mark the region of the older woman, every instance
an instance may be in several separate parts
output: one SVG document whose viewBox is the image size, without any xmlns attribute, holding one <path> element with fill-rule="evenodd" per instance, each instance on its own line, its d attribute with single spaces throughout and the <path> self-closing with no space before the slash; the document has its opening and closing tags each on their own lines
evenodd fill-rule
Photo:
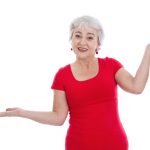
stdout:
<svg viewBox="0 0 150 150">
<path fill-rule="evenodd" d="M 66 150 L 128 150 L 128 140 L 119 118 L 118 111 L 117 86 L 118 85 L 127 92 L 138 94 L 142 93 L 148 78 L 150 62 L 150 45 L 147 46 L 141 63 L 135 77 L 125 70 L 120 62 L 112 58 L 107 57 L 102 59 L 95 56 L 100 47 L 103 36 L 103 30 L 98 20 L 89 16 L 82 16 L 73 21 L 70 28 L 70 37 L 72 48 L 76 56 L 76 61 L 59 69 L 55 76 L 52 86 L 54 90 L 54 98 L 53 111 L 49 112 L 39 112 L 24 110 L 20 108 L 8 108 L 5 112 L 1 112 L 0 116 L 16 116 L 28 118 L 38 122 L 53 125 L 62 125 L 64 122 L 69 112 L 70 114 L 69 127 L 66 138 Z"/>
</svg>

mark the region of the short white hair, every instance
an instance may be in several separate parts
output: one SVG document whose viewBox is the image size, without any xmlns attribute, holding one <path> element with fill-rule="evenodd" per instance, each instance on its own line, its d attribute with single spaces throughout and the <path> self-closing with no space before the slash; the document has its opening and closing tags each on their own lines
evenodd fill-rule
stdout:
<svg viewBox="0 0 150 150">
<path fill-rule="evenodd" d="M 90 16 L 83 16 L 79 17 L 75 19 L 74 19 L 70 25 L 70 36 L 69 38 L 71 41 L 74 30 L 75 29 L 81 25 L 82 25 L 93 28 L 94 29 L 98 32 L 98 44 L 101 45 L 102 43 L 102 42 L 104 35 L 103 29 L 101 24 L 98 19 L 95 18 Z"/>
</svg>

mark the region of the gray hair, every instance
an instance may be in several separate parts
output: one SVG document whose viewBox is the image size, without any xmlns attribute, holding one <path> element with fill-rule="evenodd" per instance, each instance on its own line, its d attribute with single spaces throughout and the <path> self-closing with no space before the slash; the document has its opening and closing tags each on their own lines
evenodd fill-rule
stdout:
<svg viewBox="0 0 150 150">
<path fill-rule="evenodd" d="M 90 27 L 94 29 L 96 29 L 96 30 L 98 33 L 98 39 L 99 39 L 98 43 L 99 45 L 103 43 L 102 42 L 104 35 L 102 26 L 98 19 L 95 18 L 90 16 L 83 16 L 79 17 L 73 20 L 70 26 L 70 36 L 69 38 L 71 41 L 73 33 L 75 28 L 79 27 L 80 25 L 84 25 Z"/>
</svg>

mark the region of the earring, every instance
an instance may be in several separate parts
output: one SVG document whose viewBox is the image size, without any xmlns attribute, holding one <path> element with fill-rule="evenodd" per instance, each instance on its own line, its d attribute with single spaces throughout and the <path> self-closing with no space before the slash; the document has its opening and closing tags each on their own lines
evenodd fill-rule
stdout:
<svg viewBox="0 0 150 150">
<path fill-rule="evenodd" d="M 95 51 L 96 54 L 98 54 L 98 52 L 100 49 L 101 48 L 97 48 Z"/>
<path fill-rule="evenodd" d="M 98 54 L 98 50 L 97 49 L 95 50 L 96 54 Z"/>
<path fill-rule="evenodd" d="M 71 52 L 73 50 L 71 47 Z"/>
</svg>

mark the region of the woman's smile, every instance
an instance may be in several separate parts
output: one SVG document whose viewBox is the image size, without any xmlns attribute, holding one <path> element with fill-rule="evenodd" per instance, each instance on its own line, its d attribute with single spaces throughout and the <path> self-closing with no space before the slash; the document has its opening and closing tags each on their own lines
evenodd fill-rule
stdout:
<svg viewBox="0 0 150 150">
<path fill-rule="evenodd" d="M 89 50 L 86 48 L 78 47 L 78 50 L 81 52 L 85 52 Z"/>
</svg>

